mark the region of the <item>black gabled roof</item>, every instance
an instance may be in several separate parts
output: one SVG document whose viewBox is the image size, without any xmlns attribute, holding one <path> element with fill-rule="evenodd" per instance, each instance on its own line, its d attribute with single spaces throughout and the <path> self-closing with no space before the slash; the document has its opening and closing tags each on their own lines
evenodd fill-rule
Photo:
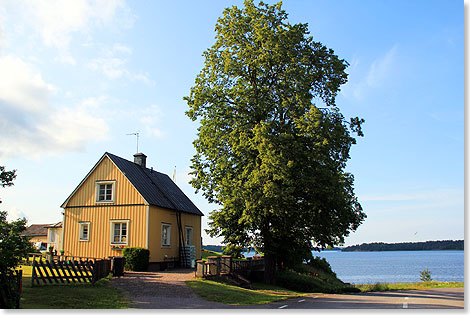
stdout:
<svg viewBox="0 0 470 315">
<path fill-rule="evenodd" d="M 121 171 L 142 196 L 149 204 L 161 207 L 198 215 L 202 216 L 204 215 L 183 192 L 170 178 L 168 175 L 146 168 L 141 167 L 133 162 L 127 160 L 110 153 L 106 152 L 104 156 L 108 156 L 111 160 Z"/>
</svg>

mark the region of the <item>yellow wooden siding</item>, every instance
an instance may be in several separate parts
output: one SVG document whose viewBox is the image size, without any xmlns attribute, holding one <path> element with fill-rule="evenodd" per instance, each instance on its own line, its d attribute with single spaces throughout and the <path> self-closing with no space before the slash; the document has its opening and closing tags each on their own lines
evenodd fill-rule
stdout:
<svg viewBox="0 0 470 315">
<path fill-rule="evenodd" d="M 47 243 L 48 239 L 47 240 L 47 236 L 33 236 L 32 238 L 31 236 L 30 242 L 34 243 L 39 242 Z"/>
<path fill-rule="evenodd" d="M 115 181 L 116 186 L 115 191 L 114 204 L 143 204 L 144 200 L 138 192 L 123 174 L 108 157 L 105 157 L 88 178 L 74 194 L 67 203 L 66 207 L 81 206 L 87 206 L 98 205 L 95 201 L 96 191 L 96 181 Z"/>
<path fill-rule="evenodd" d="M 147 206 L 108 206 L 106 207 L 70 208 L 66 209 L 64 226 L 65 230 L 64 241 L 64 247 L 65 255 L 100 258 L 106 258 L 109 256 L 121 256 L 121 251 L 111 250 L 111 220 L 129 220 L 128 229 L 128 243 L 125 247 L 146 247 Z M 79 241 L 79 222 L 90 222 L 89 231 L 89 241 Z"/>
<path fill-rule="evenodd" d="M 179 242 L 178 229 L 175 211 L 161 208 L 154 206 L 150 206 L 149 219 L 149 240 L 150 262 L 161 262 L 165 260 L 165 255 L 169 258 L 178 258 L 179 254 L 178 250 L 179 246 Z M 183 234 L 185 226 L 191 226 L 193 229 L 193 245 L 196 246 L 196 253 L 197 259 L 200 259 L 201 241 L 201 217 L 197 215 L 193 215 L 185 213 L 181 213 Z M 167 223 L 171 224 L 171 235 L 170 240 L 171 244 L 170 248 L 162 247 L 162 223 Z"/>
</svg>

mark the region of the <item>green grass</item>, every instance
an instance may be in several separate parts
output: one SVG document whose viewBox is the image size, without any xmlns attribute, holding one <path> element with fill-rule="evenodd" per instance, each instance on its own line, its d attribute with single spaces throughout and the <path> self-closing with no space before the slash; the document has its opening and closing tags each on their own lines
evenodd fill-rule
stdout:
<svg viewBox="0 0 470 315">
<path fill-rule="evenodd" d="M 464 282 L 444 282 L 430 281 L 428 282 L 404 283 L 381 283 L 373 284 L 355 285 L 356 288 L 358 288 L 363 292 L 391 291 L 398 290 L 421 290 L 435 288 L 464 288 Z"/>
<path fill-rule="evenodd" d="M 264 285 L 260 284 L 254 285 L 255 289 L 251 290 L 242 288 L 217 281 L 201 279 L 195 279 L 193 280 L 186 281 L 186 285 L 192 289 L 197 295 L 206 300 L 225 304 L 238 305 L 249 305 L 264 304 L 294 297 L 304 296 L 304 294 L 288 290 L 278 287 Z"/>
<path fill-rule="evenodd" d="M 110 277 L 102 279 L 93 285 L 88 283 L 60 285 L 44 285 L 31 287 L 32 266 L 22 266 L 23 274 L 23 291 L 20 303 L 21 309 L 123 309 L 131 307 L 131 303 L 129 299 L 117 289 L 113 288 L 109 285 Z"/>
<path fill-rule="evenodd" d="M 201 258 L 202 260 L 206 260 L 207 262 L 207 257 L 216 256 L 222 256 L 222 254 L 217 252 L 207 250 L 203 249 L 202 248 Z"/>
</svg>

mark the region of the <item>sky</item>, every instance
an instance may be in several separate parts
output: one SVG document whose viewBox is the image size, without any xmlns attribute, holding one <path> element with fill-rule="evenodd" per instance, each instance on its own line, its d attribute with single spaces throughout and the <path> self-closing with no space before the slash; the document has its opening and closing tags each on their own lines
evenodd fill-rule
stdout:
<svg viewBox="0 0 470 315">
<path fill-rule="evenodd" d="M 209 213 L 218 207 L 209 203 L 189 185 L 190 160 L 195 152 L 193 145 L 198 125 L 185 115 L 188 106 L 184 100 L 203 66 L 203 52 L 214 44 L 214 28 L 225 7 L 243 6 L 243 1 L 214 0 L 204 1 L 103 1 L 81 0 L 16 1 L 0 0 L 0 163 L 8 170 L 17 169 L 17 178 L 12 187 L 0 188 L 1 210 L 7 210 L 9 221 L 25 216 L 29 224 L 54 223 L 62 219 L 60 206 L 103 154 L 107 151 L 132 161 L 136 150 L 136 137 L 126 134 L 139 132 L 139 150 L 147 155 L 147 166 L 172 176 L 176 167 L 176 182 L 204 214 L 203 229 L 207 228 Z M 345 240 L 345 246 L 369 242 L 411 242 L 464 238 L 464 6 L 462 1 L 448 0 L 362 0 L 358 1 L 342 0 L 287 0 L 282 2 L 291 24 L 308 23 L 310 34 L 348 62 L 348 83 L 343 86 L 336 102 L 346 117 L 365 118 L 364 135 L 352 149 L 347 171 L 355 175 L 355 191 L 367 217 L 363 224 Z M 211 238 L 203 232 L 203 244 L 220 244 L 221 238 Z"/>
</svg>

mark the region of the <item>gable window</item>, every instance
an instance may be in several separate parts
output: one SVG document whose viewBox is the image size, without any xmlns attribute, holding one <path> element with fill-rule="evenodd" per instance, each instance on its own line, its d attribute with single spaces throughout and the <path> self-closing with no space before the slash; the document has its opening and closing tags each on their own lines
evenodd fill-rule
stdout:
<svg viewBox="0 0 470 315">
<path fill-rule="evenodd" d="M 171 224 L 163 223 L 162 224 L 162 247 L 170 247 L 171 245 Z"/>
<path fill-rule="evenodd" d="M 185 244 L 186 246 L 190 246 L 193 245 L 193 228 L 189 226 L 186 226 L 185 229 Z"/>
<path fill-rule="evenodd" d="M 111 244 L 117 244 L 126 245 L 128 244 L 129 224 L 129 220 L 115 220 L 111 221 Z"/>
<path fill-rule="evenodd" d="M 90 223 L 91 222 L 80 222 L 79 225 L 79 240 L 82 241 L 89 241 Z"/>
<path fill-rule="evenodd" d="M 100 181 L 96 182 L 96 202 L 99 203 L 110 203 L 114 202 L 115 188 L 115 181 Z"/>
</svg>

